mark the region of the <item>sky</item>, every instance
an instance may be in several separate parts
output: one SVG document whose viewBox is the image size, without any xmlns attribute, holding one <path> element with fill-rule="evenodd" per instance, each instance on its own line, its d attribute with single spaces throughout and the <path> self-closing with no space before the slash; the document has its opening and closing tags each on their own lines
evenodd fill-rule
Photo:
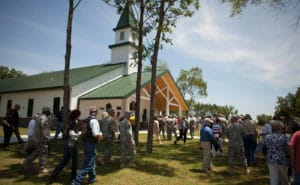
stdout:
<svg viewBox="0 0 300 185">
<path fill-rule="evenodd" d="M 177 78 L 181 69 L 188 70 L 193 67 L 201 67 L 203 77 L 207 84 L 208 97 L 200 97 L 196 100 L 203 103 L 214 103 L 220 105 L 234 105 L 242 114 L 249 113 L 254 117 L 262 113 L 273 115 L 277 96 L 284 96 L 289 92 L 294 93 L 300 85 L 300 28 L 296 29 L 294 25 L 299 9 L 293 5 L 288 6 L 282 11 L 275 10 L 264 4 L 257 6 L 249 6 L 238 16 L 230 17 L 231 10 L 229 4 L 223 4 L 216 0 L 200 0 L 201 8 L 190 18 L 180 18 L 175 29 L 169 37 L 173 39 L 173 45 L 165 45 L 159 54 L 159 59 L 167 62 L 173 77 Z M 33 74 L 64 69 L 64 63 L 68 1 L 58 0 L 0 0 L 0 64 L 21 70 L 28 74 Z M 74 15 L 73 23 L 71 68 L 107 63 L 110 59 L 110 50 L 107 45 L 113 44 L 115 37 L 113 29 L 117 24 L 119 17 L 115 8 L 108 6 L 100 0 L 83 0 Z"/>
</svg>

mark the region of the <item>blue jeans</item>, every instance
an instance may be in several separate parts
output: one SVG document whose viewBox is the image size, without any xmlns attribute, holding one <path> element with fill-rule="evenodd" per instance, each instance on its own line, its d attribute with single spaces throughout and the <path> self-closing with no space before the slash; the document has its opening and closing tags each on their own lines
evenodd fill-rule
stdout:
<svg viewBox="0 0 300 185">
<path fill-rule="evenodd" d="M 81 183 L 87 174 L 88 174 L 89 178 L 89 183 L 91 183 L 95 181 L 96 175 L 96 149 L 97 143 L 85 142 L 83 142 L 83 146 L 85 154 L 84 159 L 83 165 L 75 179 L 73 180 L 72 184 L 76 185 Z"/>
<path fill-rule="evenodd" d="M 63 140 L 63 159 L 60 163 L 54 170 L 51 176 L 56 177 L 68 163 L 70 159 L 71 156 L 72 160 L 72 164 L 71 179 L 74 179 L 76 176 L 77 172 L 78 156 L 78 152 L 76 146 L 74 148 L 70 148 L 68 144 L 68 140 Z"/>
<path fill-rule="evenodd" d="M 256 149 L 257 145 L 256 136 L 251 134 L 252 135 L 248 135 L 244 136 L 244 144 L 245 152 L 247 160 L 248 165 L 252 163 L 251 162 L 254 164 L 256 164 Z"/>
<path fill-rule="evenodd" d="M 300 185 L 300 173 L 295 173 L 295 184 L 293 185 Z"/>
<path fill-rule="evenodd" d="M 58 121 L 57 120 L 56 127 L 56 132 L 54 138 L 55 141 L 62 130 L 62 122 Z"/>
</svg>

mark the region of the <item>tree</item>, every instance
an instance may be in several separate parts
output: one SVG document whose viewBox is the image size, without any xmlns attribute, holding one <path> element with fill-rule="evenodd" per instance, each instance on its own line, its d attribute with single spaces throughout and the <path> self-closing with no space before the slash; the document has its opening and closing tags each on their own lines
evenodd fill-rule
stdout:
<svg viewBox="0 0 300 185">
<path fill-rule="evenodd" d="M 279 119 L 280 117 L 284 117 L 286 122 L 288 122 L 295 116 L 296 108 L 295 109 L 296 102 L 296 98 L 294 94 L 290 93 L 289 93 L 284 97 L 277 97 L 277 105 L 275 108 L 275 115 L 274 115 L 276 119 Z"/>
<path fill-rule="evenodd" d="M 293 0 L 289 1 L 283 0 L 243 0 L 221 0 L 222 3 L 227 3 L 231 4 L 231 15 L 232 17 L 238 15 L 242 12 L 244 8 L 246 8 L 249 4 L 257 6 L 263 3 L 265 3 L 269 4 L 269 6 L 276 10 L 281 11 L 286 9 L 286 5 L 288 4 L 292 5 L 293 8 L 297 8 L 299 13 L 300 10 L 300 0 Z M 295 28 L 297 28 L 300 21 L 300 14 L 298 14 L 296 17 Z"/>
<path fill-rule="evenodd" d="M 268 122 L 272 119 L 272 116 L 271 115 L 261 114 L 262 115 L 257 115 L 257 118 L 256 116 L 258 123 L 258 124 L 262 124 Z"/>
<path fill-rule="evenodd" d="M 195 113 L 198 115 L 203 117 L 209 115 L 222 115 L 226 117 L 228 117 L 231 113 L 231 115 L 238 114 L 238 109 L 231 105 L 227 105 L 223 106 L 214 104 L 206 104 L 195 102 L 194 109 Z"/>
<path fill-rule="evenodd" d="M 171 43 L 170 39 L 166 37 L 166 34 L 172 32 L 172 28 L 176 26 L 177 19 L 181 16 L 191 17 L 194 12 L 189 8 L 193 7 L 198 10 L 199 4 L 198 0 L 157 0 L 153 0 L 147 8 L 147 12 L 153 12 L 157 13 L 153 17 L 153 25 L 156 25 L 156 30 L 154 42 L 153 46 L 153 52 L 151 58 L 151 64 L 152 68 L 151 75 L 151 81 L 150 104 L 150 119 L 148 128 L 147 147 L 147 152 L 152 153 L 153 139 L 153 125 L 155 109 L 155 103 L 156 81 L 157 61 L 159 49 L 162 48 L 161 44 L 161 40 L 167 43 Z"/>
<path fill-rule="evenodd" d="M 168 70 L 169 69 L 168 65 L 165 61 L 159 60 L 158 61 L 157 66 L 157 70 Z M 152 66 L 151 65 L 147 65 L 144 67 L 144 71 L 149 71 L 149 73 L 152 69 Z"/>
<path fill-rule="evenodd" d="M 73 0 L 69 0 L 69 4 L 68 19 L 66 33 L 67 33 L 66 42 L 65 64 L 64 75 L 64 86 L 63 105 L 64 106 L 63 113 L 63 129 L 68 122 L 68 113 L 70 105 L 70 93 L 69 76 L 70 66 L 71 54 L 71 50 L 72 46 L 71 44 L 72 28 L 73 14 L 75 10 L 78 6 L 80 4 L 81 0 L 78 0 L 74 7 L 74 2 Z"/>
<path fill-rule="evenodd" d="M 180 74 L 176 81 L 178 86 L 182 93 L 186 100 L 188 95 L 190 100 L 188 102 L 189 107 L 191 110 L 194 104 L 196 96 L 207 96 L 207 83 L 203 80 L 202 73 L 201 69 L 197 67 L 194 67 L 189 70 L 183 70 L 183 68 L 180 72 Z"/>
<path fill-rule="evenodd" d="M 10 69 L 9 67 L 1 65 L 0 68 L 0 79 L 16 78 L 21 77 L 28 76 L 25 73 L 19 70 L 17 70 L 13 68 Z"/>
<path fill-rule="evenodd" d="M 295 116 L 300 117 L 300 88 L 299 86 L 295 94 Z"/>
<path fill-rule="evenodd" d="M 143 38 L 152 30 L 152 26 L 151 25 L 147 23 L 148 18 L 152 16 L 151 14 L 145 15 L 145 9 L 148 4 L 151 0 L 133 0 L 129 1 L 123 0 L 105 0 L 103 1 L 110 5 L 117 8 L 119 13 L 123 10 L 125 6 L 132 6 L 139 10 L 136 16 L 140 19 L 136 21 L 137 29 L 138 30 L 133 30 L 138 33 L 138 41 L 137 64 L 138 72 L 137 70 L 136 92 L 136 96 L 135 117 L 135 134 L 134 132 L 135 137 L 134 137 L 136 145 L 140 144 L 139 143 L 139 131 L 140 109 L 141 81 L 142 67 L 143 59 L 148 55 L 144 52 L 147 48 L 143 43 Z M 132 17 L 136 17 L 135 15 L 131 15 Z"/>
</svg>

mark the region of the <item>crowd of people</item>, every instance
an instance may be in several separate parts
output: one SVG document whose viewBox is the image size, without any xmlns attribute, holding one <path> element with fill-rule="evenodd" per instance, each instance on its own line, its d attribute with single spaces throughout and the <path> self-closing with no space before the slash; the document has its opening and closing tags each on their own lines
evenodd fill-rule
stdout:
<svg viewBox="0 0 300 185">
<path fill-rule="evenodd" d="M 257 130 L 257 124 L 248 113 L 247 115 L 243 116 L 234 115 L 227 118 L 223 116 L 208 116 L 204 118 L 198 118 L 192 115 L 185 117 L 177 117 L 176 115 L 162 116 L 164 115 L 155 116 L 153 126 L 153 132 L 157 139 L 159 145 L 164 141 L 170 141 L 177 145 L 180 140 L 186 145 L 188 132 L 193 140 L 195 136 L 195 132 L 199 131 L 201 148 L 203 151 L 203 157 L 201 173 L 209 173 L 215 170 L 212 165 L 213 158 L 217 156 L 224 156 L 222 143 L 228 140 L 228 164 L 230 174 L 234 174 L 234 170 L 235 162 L 240 162 L 244 169 L 246 174 L 250 173 L 249 166 L 257 166 L 256 155 L 259 151 L 264 154 L 269 170 L 271 185 L 287 185 L 292 182 L 297 185 L 300 185 L 300 120 L 297 118 L 290 122 L 288 127 L 280 120 L 275 119 L 268 122 L 263 123 L 261 131 Z M 88 175 L 88 183 L 94 183 L 96 178 L 97 144 L 101 141 L 104 147 L 103 155 L 98 159 L 102 165 L 111 163 L 113 150 L 116 137 L 120 142 L 120 168 L 136 166 L 135 162 L 136 152 L 132 129 L 134 121 L 134 113 L 128 112 L 120 119 L 115 117 L 115 110 L 109 109 L 101 115 L 101 119 L 97 120 L 98 110 L 96 106 L 91 106 L 89 112 L 89 116 L 80 122 L 81 111 L 76 109 L 69 112 L 69 123 L 63 126 L 63 108 L 56 115 L 56 132 L 53 141 L 57 141 L 60 132 L 62 132 L 63 159 L 54 169 L 50 176 L 49 182 L 52 183 L 71 159 L 72 163 L 70 180 L 74 185 L 81 184 L 84 178 Z M 32 163 L 35 159 L 39 158 L 38 173 L 50 173 L 46 167 L 50 144 L 50 126 L 52 121 L 51 110 L 49 107 L 44 107 L 41 114 L 34 115 L 28 126 L 28 140 L 24 147 L 22 152 L 28 156 L 23 162 L 23 167 L 26 172 L 32 170 Z M 3 148 L 8 149 L 11 136 L 14 132 L 19 143 L 23 143 L 18 130 L 20 105 L 16 104 L 14 109 L 9 110 L 3 122 L 4 138 Z M 82 167 L 78 170 L 78 145 L 80 137 L 84 152 L 84 157 Z M 129 151 L 129 159 L 127 162 L 127 154 Z M 119 138 L 115 135 L 119 132 Z"/>
<path fill-rule="evenodd" d="M 263 122 L 261 131 L 258 131 L 256 121 L 252 120 L 251 116 L 248 114 L 244 116 L 233 115 L 226 124 L 220 127 L 219 124 L 221 120 L 217 117 L 208 117 L 203 120 L 200 135 L 200 140 L 203 151 L 203 159 L 201 172 L 206 173 L 213 171 L 211 156 L 215 156 L 212 153 L 219 150 L 222 154 L 222 138 L 228 138 L 228 157 L 229 173 L 234 174 L 234 165 L 236 161 L 241 163 L 245 170 L 245 174 L 250 173 L 249 166 L 257 167 L 256 154 L 260 152 L 265 156 L 266 161 L 269 171 L 271 185 L 287 185 L 291 184 L 300 185 L 300 120 L 296 116 L 288 125 L 283 122 L 283 117 L 278 120 L 274 119 L 269 122 Z M 216 130 L 219 130 L 219 134 L 216 135 Z"/>
</svg>

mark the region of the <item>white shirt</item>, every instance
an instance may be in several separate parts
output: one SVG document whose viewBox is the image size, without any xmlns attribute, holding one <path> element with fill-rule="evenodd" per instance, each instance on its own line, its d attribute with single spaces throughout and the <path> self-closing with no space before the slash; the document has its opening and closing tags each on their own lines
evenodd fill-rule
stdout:
<svg viewBox="0 0 300 185">
<path fill-rule="evenodd" d="M 30 121 L 28 125 L 28 130 L 27 131 L 28 137 L 33 135 L 33 133 L 35 125 L 35 119 L 34 119 L 30 120 Z"/>
<path fill-rule="evenodd" d="M 95 138 L 97 135 L 100 135 L 100 127 L 99 123 L 97 119 L 91 119 L 90 122 L 90 126 L 92 133 L 92 134 Z"/>
</svg>

